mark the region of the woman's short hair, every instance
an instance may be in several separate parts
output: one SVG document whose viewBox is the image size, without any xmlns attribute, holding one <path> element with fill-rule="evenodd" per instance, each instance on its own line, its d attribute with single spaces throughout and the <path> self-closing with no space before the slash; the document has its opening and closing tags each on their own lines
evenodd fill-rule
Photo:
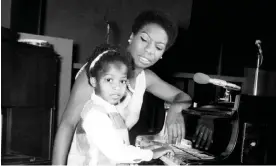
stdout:
<svg viewBox="0 0 276 166">
<path fill-rule="evenodd" d="M 132 26 L 132 33 L 135 35 L 145 26 L 148 24 L 152 24 L 153 23 L 158 25 L 162 27 L 166 32 L 168 36 L 168 42 L 166 48 L 167 49 L 171 47 L 174 43 L 178 34 L 178 27 L 175 22 L 171 19 L 169 14 L 163 12 L 158 10 L 146 10 L 142 12 L 136 17 Z"/>
</svg>

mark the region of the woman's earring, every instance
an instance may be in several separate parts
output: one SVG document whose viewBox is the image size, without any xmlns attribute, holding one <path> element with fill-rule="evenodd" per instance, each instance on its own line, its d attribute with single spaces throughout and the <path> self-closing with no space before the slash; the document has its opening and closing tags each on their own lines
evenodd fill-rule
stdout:
<svg viewBox="0 0 276 166">
<path fill-rule="evenodd" d="M 162 56 L 159 58 L 162 59 Z"/>
<path fill-rule="evenodd" d="M 131 40 L 129 38 L 128 43 L 131 43 Z"/>
</svg>

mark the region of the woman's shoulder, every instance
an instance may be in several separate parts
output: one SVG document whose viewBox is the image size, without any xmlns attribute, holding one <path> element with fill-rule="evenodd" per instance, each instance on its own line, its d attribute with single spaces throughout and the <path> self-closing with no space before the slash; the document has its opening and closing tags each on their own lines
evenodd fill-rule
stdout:
<svg viewBox="0 0 276 166">
<path fill-rule="evenodd" d="M 77 73 L 75 77 L 76 80 L 81 73 L 85 73 L 85 68 L 87 64 L 86 62 L 80 69 Z"/>
<path fill-rule="evenodd" d="M 74 82 L 73 86 L 73 90 L 75 87 L 75 90 L 79 91 L 83 92 L 81 93 L 88 92 L 90 95 L 93 91 L 93 87 L 89 85 L 89 81 L 85 71 L 81 71 L 78 75 Z"/>
</svg>

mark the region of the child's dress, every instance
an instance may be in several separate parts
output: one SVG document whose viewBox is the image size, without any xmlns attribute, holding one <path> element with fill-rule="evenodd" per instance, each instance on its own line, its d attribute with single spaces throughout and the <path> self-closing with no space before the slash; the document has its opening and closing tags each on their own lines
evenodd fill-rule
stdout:
<svg viewBox="0 0 276 166">
<path fill-rule="evenodd" d="M 115 165 L 121 163 L 138 163 L 142 161 L 149 161 L 153 158 L 153 153 L 151 150 L 141 149 L 138 147 L 133 146 L 129 144 L 128 130 L 121 115 L 120 115 L 115 106 L 110 104 L 98 96 L 93 93 L 91 99 L 87 102 L 81 114 L 81 119 L 77 126 L 74 136 L 70 151 L 68 157 L 68 165 Z"/>
</svg>

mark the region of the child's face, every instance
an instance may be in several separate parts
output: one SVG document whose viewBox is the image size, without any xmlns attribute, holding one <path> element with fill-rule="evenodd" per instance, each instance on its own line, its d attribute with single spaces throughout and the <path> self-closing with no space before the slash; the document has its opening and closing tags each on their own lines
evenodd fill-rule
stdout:
<svg viewBox="0 0 276 166">
<path fill-rule="evenodd" d="M 97 95 L 101 96 L 102 98 L 111 104 L 117 104 L 124 95 L 126 91 L 127 75 L 127 69 L 126 65 L 122 64 L 110 64 L 109 66 L 109 70 L 103 74 L 97 82 L 97 85 L 95 90 Z"/>
</svg>

